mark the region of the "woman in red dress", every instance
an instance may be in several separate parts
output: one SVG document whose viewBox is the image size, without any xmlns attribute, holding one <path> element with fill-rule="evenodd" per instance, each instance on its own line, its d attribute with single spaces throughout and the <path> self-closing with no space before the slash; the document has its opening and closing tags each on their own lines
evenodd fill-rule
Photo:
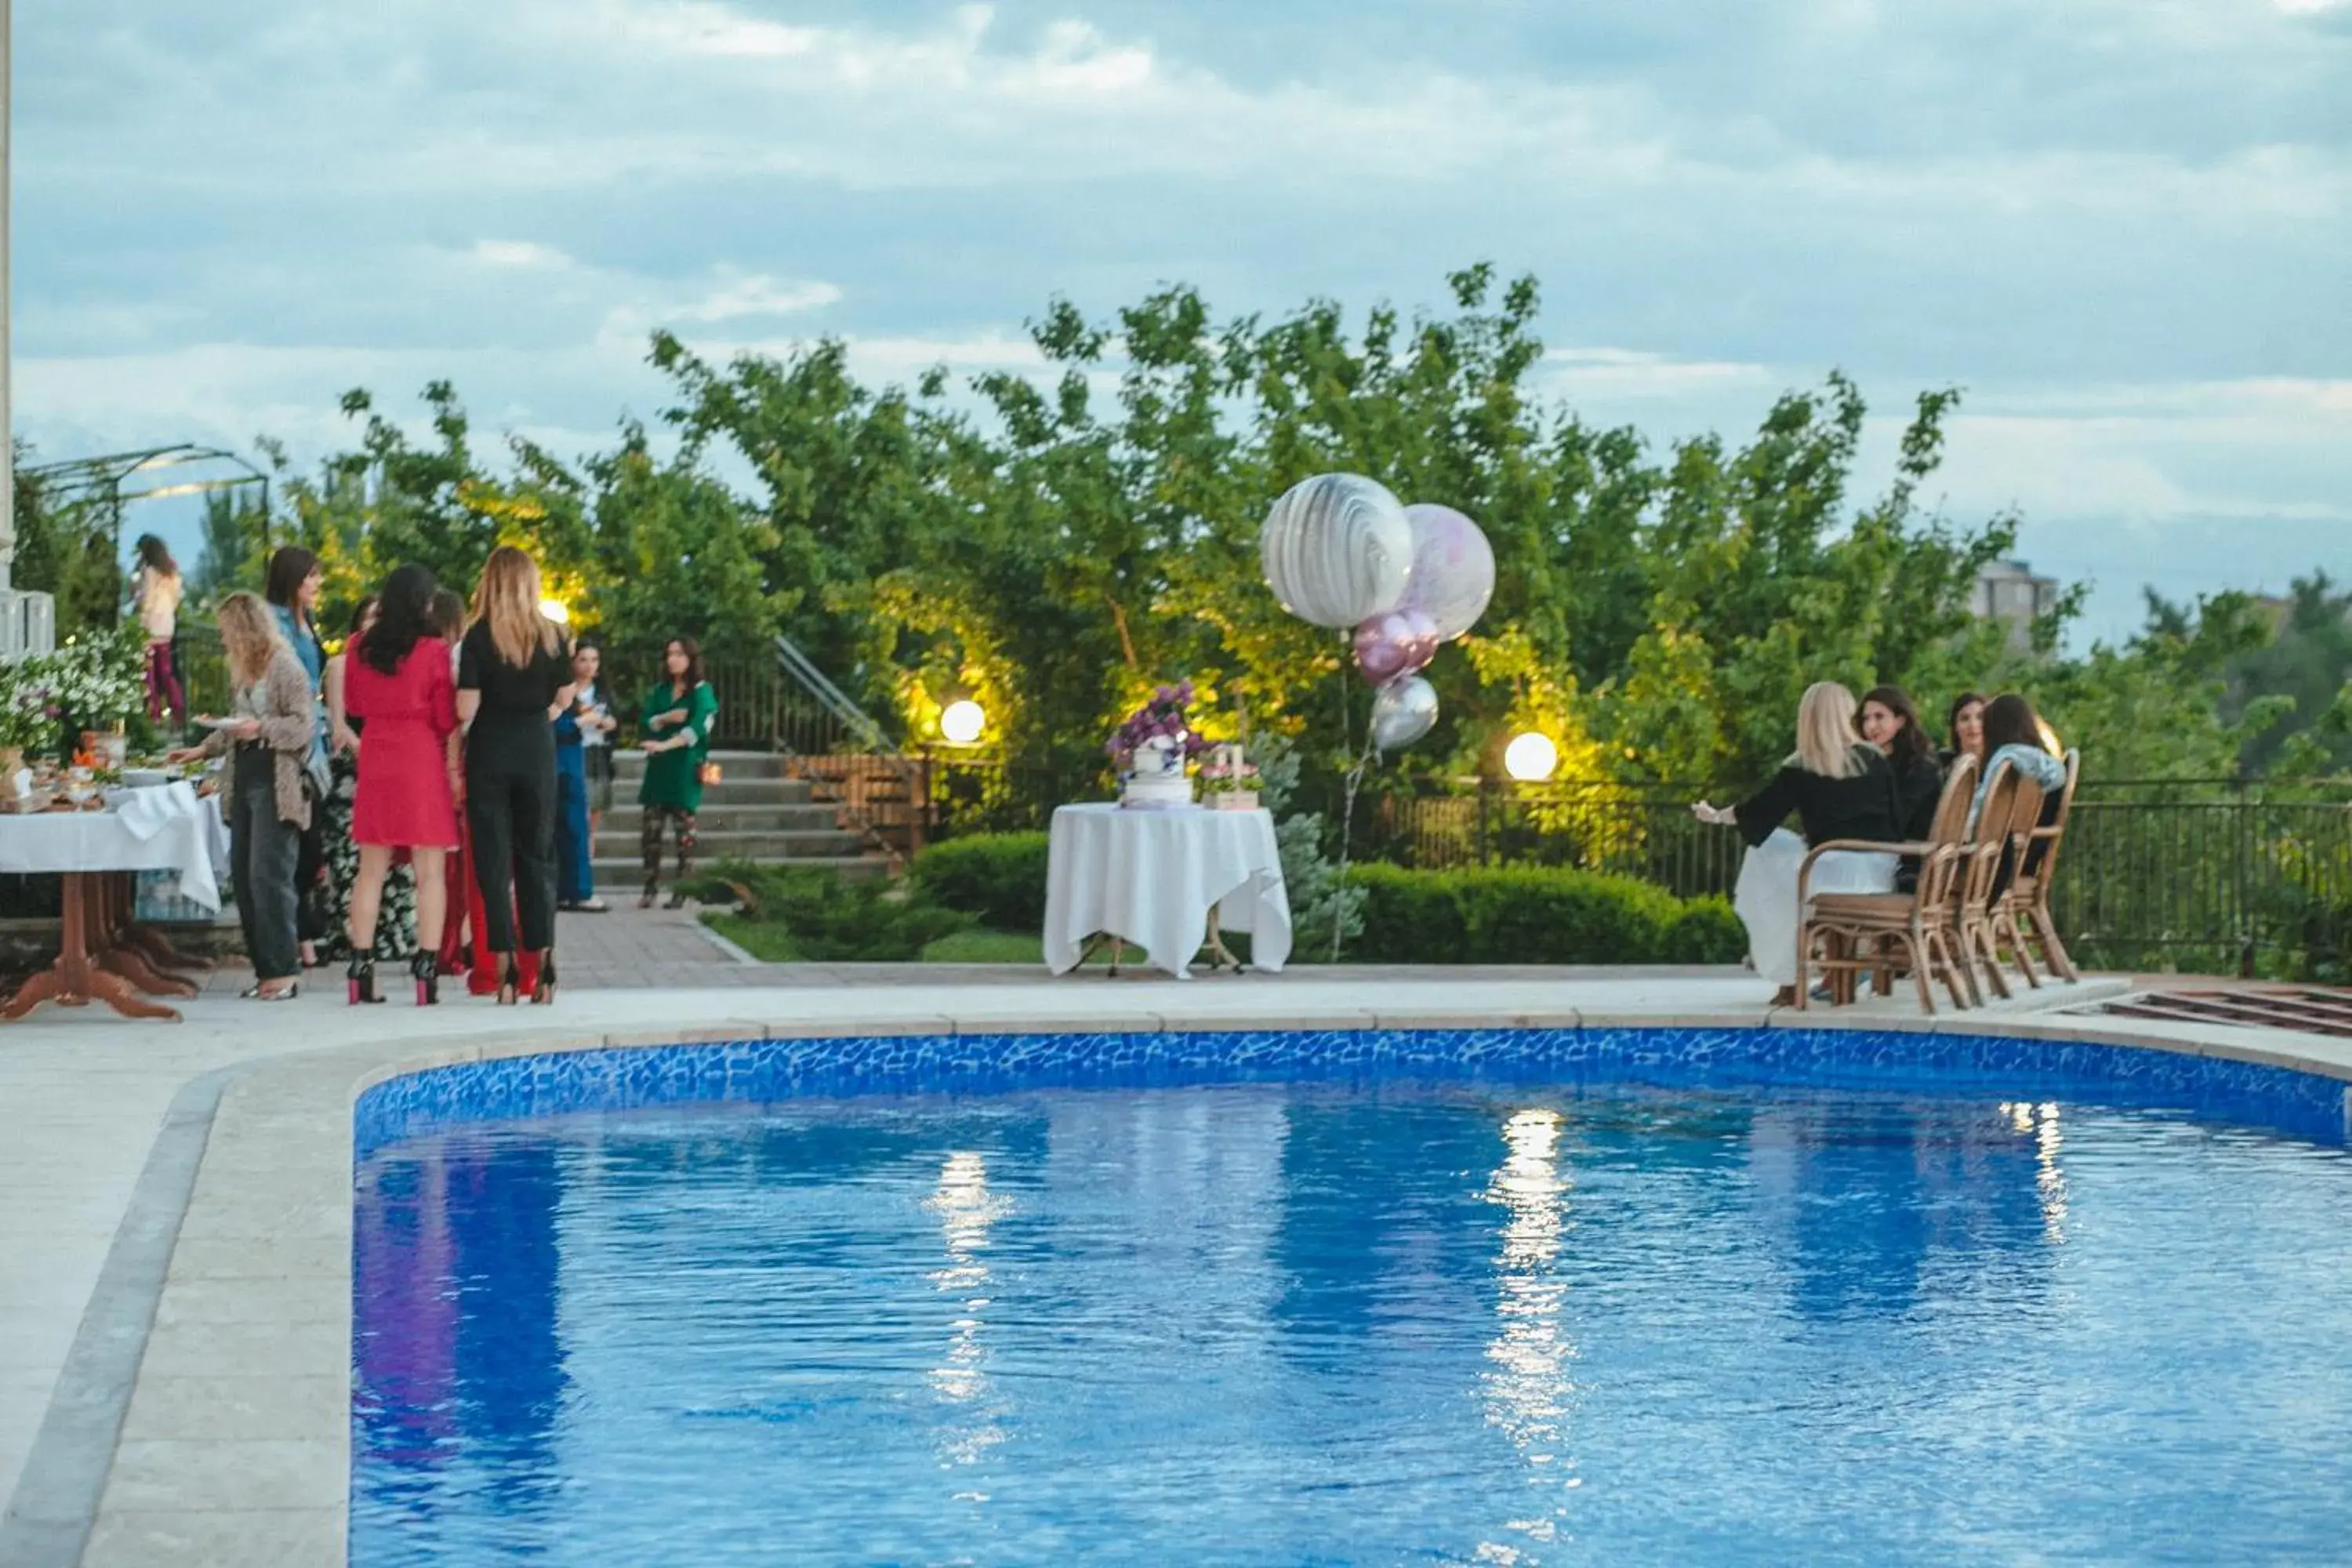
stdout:
<svg viewBox="0 0 2352 1568">
<path fill-rule="evenodd" d="M 350 713 L 363 720 L 352 831 L 361 861 L 351 896 L 349 994 L 352 1003 L 376 1002 L 373 950 L 383 883 L 396 851 L 406 851 L 416 870 L 418 952 L 412 965 L 419 1005 L 437 1003 L 437 953 L 446 911 L 444 858 L 459 843 L 455 805 L 458 731 L 449 647 L 433 630 L 429 612 L 436 584 L 427 569 L 412 563 L 394 571 L 380 595 L 378 618 L 346 660 L 345 701 Z"/>
</svg>

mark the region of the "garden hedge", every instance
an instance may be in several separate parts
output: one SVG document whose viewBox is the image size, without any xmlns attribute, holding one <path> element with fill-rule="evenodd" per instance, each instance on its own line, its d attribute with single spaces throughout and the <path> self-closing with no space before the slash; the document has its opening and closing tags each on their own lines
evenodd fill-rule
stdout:
<svg viewBox="0 0 2352 1568">
<path fill-rule="evenodd" d="M 1002 931 L 1036 932 L 1044 929 L 1048 856 L 1048 835 L 1035 831 L 996 834 L 971 834 L 927 846 L 916 858 L 910 871 L 916 888 L 940 904 L 977 916 L 983 926 Z"/>
<path fill-rule="evenodd" d="M 1653 884 L 1629 878 L 1561 868 L 1475 868 L 1421 871 L 1372 863 L 1351 868 L 1349 880 L 1366 893 L 1363 932 L 1345 951 L 1353 962 L 1457 963 L 1728 963 L 1738 962 L 1748 947 L 1743 929 L 1728 904 L 1718 899 L 1680 900 Z M 941 905 L 972 914 L 992 929 L 1032 932 L 1043 929 L 1047 856 L 1047 835 L 1034 832 L 963 837 L 927 847 L 911 871 L 918 889 Z M 1299 933 L 1298 956 L 1328 951 L 1328 931 Z"/>
<path fill-rule="evenodd" d="M 1640 879 L 1563 868 L 1476 868 L 1419 871 L 1372 863 L 1350 868 L 1349 880 L 1366 892 L 1363 933 L 1349 948 L 1348 957 L 1364 963 L 1719 963 L 1736 962 L 1746 950 L 1745 931 L 1727 905 L 1718 900 L 1685 900 Z"/>
</svg>

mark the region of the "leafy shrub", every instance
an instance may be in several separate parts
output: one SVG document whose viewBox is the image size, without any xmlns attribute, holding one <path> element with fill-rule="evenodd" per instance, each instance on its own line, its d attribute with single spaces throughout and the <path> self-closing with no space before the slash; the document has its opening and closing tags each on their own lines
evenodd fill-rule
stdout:
<svg viewBox="0 0 2352 1568">
<path fill-rule="evenodd" d="M 1561 868 L 1486 868 L 1429 871 L 1369 864 L 1351 869 L 1350 880 L 1366 893 L 1363 934 L 1349 947 L 1349 957 L 1365 963 L 1612 963 L 1732 962 L 1746 949 L 1745 931 L 1722 900 L 1681 900 L 1654 885 L 1629 878 Z"/>
<path fill-rule="evenodd" d="M 830 872 L 762 866 L 727 860 L 690 884 L 688 890 L 707 901 L 734 900 L 738 912 L 728 931 L 757 954 L 794 956 L 812 962 L 886 962 L 916 960 L 931 942 L 971 927 L 971 916 L 937 905 L 915 890 L 876 880 L 843 879 Z M 771 928 L 746 941 L 746 926 Z"/>
<path fill-rule="evenodd" d="M 970 835 L 928 846 L 916 857 L 910 875 L 917 892 L 940 905 L 974 916 L 988 928 L 1012 931 L 1043 931 L 1048 864 L 1048 835 L 1034 832 Z"/>
<path fill-rule="evenodd" d="M 1748 951 L 1748 932 L 1729 901 L 1717 896 L 1685 900 L 1677 916 L 1665 932 L 1664 961 L 1689 964 L 1737 964 Z"/>
<path fill-rule="evenodd" d="M 1360 927 L 1343 950 L 1346 959 L 1360 963 L 1734 963 L 1748 948 L 1744 929 L 1725 900 L 1683 900 L 1638 879 L 1562 868 L 1518 867 L 1415 871 L 1376 862 L 1350 868 L 1346 891 Z M 914 864 L 915 896 L 970 915 L 990 929 L 1025 932 L 1043 930 L 1047 835 L 1030 833 L 966 836 L 926 847 Z M 1310 963 L 1328 956 L 1333 903 L 1322 903 L 1316 924 L 1302 917 L 1295 883 L 1292 891 L 1297 960 Z"/>
</svg>

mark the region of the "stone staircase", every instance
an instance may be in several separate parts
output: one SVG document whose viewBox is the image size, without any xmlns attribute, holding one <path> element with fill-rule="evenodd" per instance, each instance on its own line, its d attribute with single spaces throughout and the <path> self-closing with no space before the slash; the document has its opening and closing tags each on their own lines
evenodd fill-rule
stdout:
<svg viewBox="0 0 2352 1568">
<path fill-rule="evenodd" d="M 784 756 L 769 752 L 713 752 L 723 775 L 720 783 L 705 787 L 698 820 L 698 869 L 729 858 L 873 877 L 887 874 L 889 861 L 863 835 L 842 826 L 840 805 L 820 796 L 818 786 L 808 779 L 786 777 Z M 645 761 L 643 753 L 625 749 L 617 753 L 613 809 L 604 816 L 593 850 L 597 886 L 608 897 L 636 888 L 641 880 L 640 840 L 641 813 L 635 799 Z M 665 878 L 675 865 L 666 846 Z"/>
</svg>

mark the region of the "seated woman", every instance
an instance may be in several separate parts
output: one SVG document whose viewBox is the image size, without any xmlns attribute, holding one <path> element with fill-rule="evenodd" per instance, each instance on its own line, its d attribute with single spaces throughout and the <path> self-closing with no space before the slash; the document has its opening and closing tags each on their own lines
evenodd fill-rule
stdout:
<svg viewBox="0 0 2352 1568">
<path fill-rule="evenodd" d="M 1978 692 L 1965 691 L 1954 699 L 1948 711 L 1947 745 L 1939 753 L 1939 759 L 1947 772 L 1961 754 L 1974 754 L 1980 765 L 1984 763 L 1983 727 L 1985 699 Z"/>
<path fill-rule="evenodd" d="M 2047 745 L 2040 719 L 2024 696 L 2009 692 L 1994 699 L 1985 709 L 1983 720 L 1984 767 L 1970 807 L 1969 821 L 1972 828 L 1990 786 L 1995 770 L 2004 762 L 2040 784 L 2047 795 L 2053 795 L 2064 785 L 2065 764 Z M 2053 801 L 2045 803 L 2045 814 L 2055 807 Z"/>
<path fill-rule="evenodd" d="M 1923 841 L 1930 832 L 1942 791 L 1945 768 L 1937 759 L 1913 702 L 1898 686 L 1879 686 L 1864 694 L 1860 706 L 1860 728 L 1863 737 L 1885 756 L 1895 772 L 1903 832 L 1903 838 Z"/>
<path fill-rule="evenodd" d="M 1891 844 L 1904 837 L 1895 774 L 1886 758 L 1855 733 L 1857 704 L 1850 689 L 1826 681 L 1807 689 L 1800 707 L 1797 752 L 1759 792 L 1735 808 L 1718 808 L 1703 802 L 1693 808 L 1703 821 L 1737 825 L 1749 845 L 1736 888 L 1735 906 L 1748 930 L 1756 970 L 1778 986 L 1775 1005 L 1794 1005 L 1798 927 L 1797 884 L 1809 845 L 1845 839 Z M 1816 862 L 1809 890 L 1813 893 L 1884 894 L 1894 889 L 1899 862 L 1894 854 L 1833 850 Z M 1801 839 L 1780 826 L 1794 812 L 1805 833 Z"/>
</svg>

